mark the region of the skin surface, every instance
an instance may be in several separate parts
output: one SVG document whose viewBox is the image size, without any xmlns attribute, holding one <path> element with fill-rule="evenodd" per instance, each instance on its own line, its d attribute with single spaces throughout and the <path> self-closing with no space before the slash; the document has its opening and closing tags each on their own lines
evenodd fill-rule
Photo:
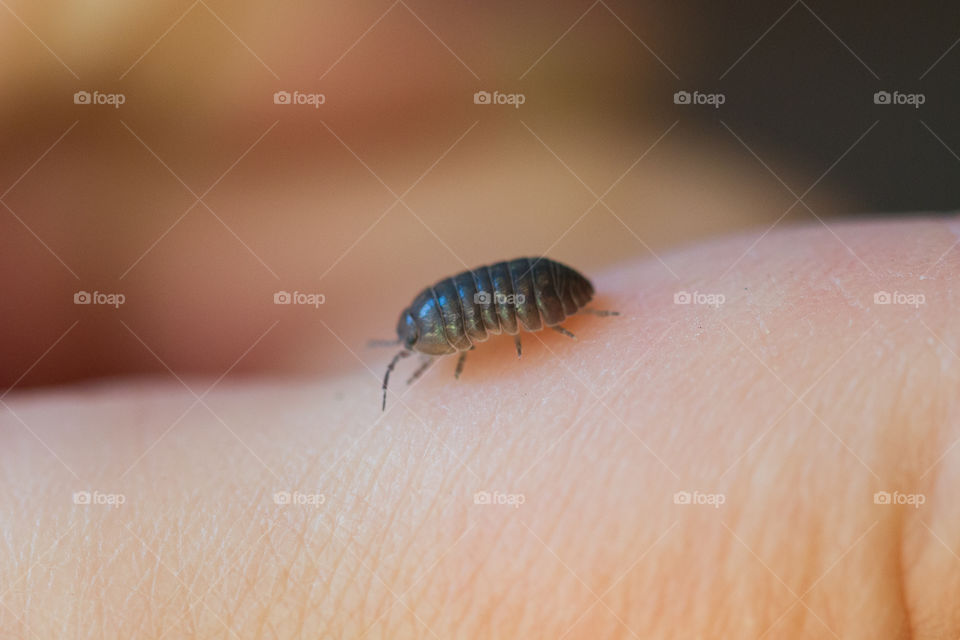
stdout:
<svg viewBox="0 0 960 640">
<path fill-rule="evenodd" d="M 364 366 L 322 380 L 223 380 L 204 395 L 215 380 L 137 379 L 11 394 L 0 404 L 3 551 L 0 562 L 0 637 L 292 637 L 955 638 L 960 631 L 960 518 L 957 514 L 960 344 L 955 291 L 960 226 L 951 218 L 906 222 L 817 224 L 730 237 L 593 273 L 597 308 L 618 309 L 619 318 L 574 317 L 565 323 L 579 341 L 549 331 L 524 336 L 524 359 L 516 361 L 510 336 L 495 337 L 472 352 L 460 381 L 452 381 L 454 357 L 438 363 L 412 388 L 401 383 L 415 363 L 399 368 L 384 415 L 379 413 L 380 368 Z M 73 504 L 73 491 L 124 495 L 122 506 Z M 920 306 L 874 304 L 878 291 L 925 296 Z M 920 506 L 874 504 L 877 491 L 924 496 Z M 323 504 L 277 504 L 272 496 L 281 491 L 323 495 Z M 726 296 L 719 306 L 673 303 L 680 291 Z M 697 500 L 722 504 L 675 504 L 674 495 L 687 490 Z"/>
</svg>

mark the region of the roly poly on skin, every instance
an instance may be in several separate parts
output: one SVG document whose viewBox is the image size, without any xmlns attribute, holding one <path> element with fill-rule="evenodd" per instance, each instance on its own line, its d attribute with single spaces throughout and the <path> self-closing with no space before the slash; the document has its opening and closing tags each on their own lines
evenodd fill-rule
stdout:
<svg viewBox="0 0 960 640">
<path fill-rule="evenodd" d="M 559 324 L 568 317 L 581 311 L 601 316 L 618 315 L 616 311 L 600 311 L 584 308 L 592 298 L 594 289 L 589 280 L 572 268 L 545 257 L 521 258 L 468 270 L 442 280 L 420 292 L 401 314 L 397 327 L 398 340 L 394 341 L 372 341 L 372 344 L 400 344 L 404 347 L 389 363 L 383 381 L 383 411 L 385 407 L 389 377 L 398 360 L 417 352 L 431 357 L 408 379 L 407 384 L 418 378 L 439 356 L 460 352 L 454 377 L 460 378 L 467 352 L 477 343 L 504 332 L 514 336 L 518 358 L 521 354 L 520 329 L 535 333 L 546 326 L 574 339 L 574 335 Z"/>
</svg>

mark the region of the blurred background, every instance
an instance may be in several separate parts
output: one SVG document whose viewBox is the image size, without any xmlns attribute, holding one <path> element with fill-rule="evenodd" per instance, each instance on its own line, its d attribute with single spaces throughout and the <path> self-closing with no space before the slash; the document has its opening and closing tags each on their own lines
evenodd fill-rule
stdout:
<svg viewBox="0 0 960 640">
<path fill-rule="evenodd" d="M 23 389 L 84 379 L 146 374 L 217 377 L 223 374 L 330 375 L 368 365 L 379 373 L 388 354 L 363 347 L 370 337 L 392 338 L 399 311 L 427 284 L 465 268 L 522 255 L 548 254 L 589 274 L 626 257 L 658 258 L 670 248 L 717 234 L 852 216 L 952 210 L 960 198 L 960 123 L 957 119 L 960 15 L 952 3 L 757 2 L 721 3 L 594 1 L 306 2 L 238 3 L 221 0 L 58 2 L 0 1 L 0 264 L 0 389 Z"/>
</svg>

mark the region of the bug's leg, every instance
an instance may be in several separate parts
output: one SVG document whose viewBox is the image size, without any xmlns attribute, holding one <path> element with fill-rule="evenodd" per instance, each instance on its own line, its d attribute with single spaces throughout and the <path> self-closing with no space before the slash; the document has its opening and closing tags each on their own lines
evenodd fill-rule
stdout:
<svg viewBox="0 0 960 640">
<path fill-rule="evenodd" d="M 621 315 L 618 311 L 606 310 L 586 309 L 582 309 L 583 312 L 602 317 L 615 316 Z"/>
<path fill-rule="evenodd" d="M 565 328 L 559 325 L 554 325 L 550 328 L 575 340 L 577 339 L 575 335 L 571 332 Z"/>
<path fill-rule="evenodd" d="M 418 378 L 432 365 L 435 360 L 436 359 L 432 357 L 428 357 L 412 375 L 407 379 L 406 384 L 409 385 Z"/>
<path fill-rule="evenodd" d="M 382 387 L 383 394 L 382 411 L 385 410 L 385 406 L 389 376 L 399 359 L 409 356 L 411 352 L 404 350 L 402 350 L 394 356 L 388 366 L 383 380 Z"/>
<path fill-rule="evenodd" d="M 367 342 L 367 347 L 370 348 L 392 346 L 396 346 L 400 344 L 400 339 L 393 340 L 379 339 L 372 339 Z"/>
<path fill-rule="evenodd" d="M 522 352 L 520 335 L 518 334 L 514 335 L 514 340 L 517 353 L 518 359 L 522 357 Z"/>
<path fill-rule="evenodd" d="M 475 347 L 471 346 L 470 350 L 461 352 L 458 359 L 455 371 L 455 379 L 459 379 L 463 369 L 465 361 L 468 351 L 472 351 Z"/>
</svg>

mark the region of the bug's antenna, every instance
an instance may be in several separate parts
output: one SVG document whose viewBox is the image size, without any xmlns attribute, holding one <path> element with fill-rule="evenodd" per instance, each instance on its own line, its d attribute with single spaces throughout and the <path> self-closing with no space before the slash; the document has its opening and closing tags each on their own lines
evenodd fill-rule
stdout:
<svg viewBox="0 0 960 640">
<path fill-rule="evenodd" d="M 367 347 L 370 348 L 383 347 L 392 346 L 396 346 L 400 344 L 399 338 L 395 340 L 377 339 L 372 339 L 367 342 Z"/>
<path fill-rule="evenodd" d="M 406 350 L 402 350 L 394 356 L 387 368 L 383 381 L 382 388 L 383 394 L 382 411 L 384 411 L 386 402 L 388 382 L 390 374 L 394 368 L 399 359 L 409 356 L 410 352 Z"/>
</svg>

